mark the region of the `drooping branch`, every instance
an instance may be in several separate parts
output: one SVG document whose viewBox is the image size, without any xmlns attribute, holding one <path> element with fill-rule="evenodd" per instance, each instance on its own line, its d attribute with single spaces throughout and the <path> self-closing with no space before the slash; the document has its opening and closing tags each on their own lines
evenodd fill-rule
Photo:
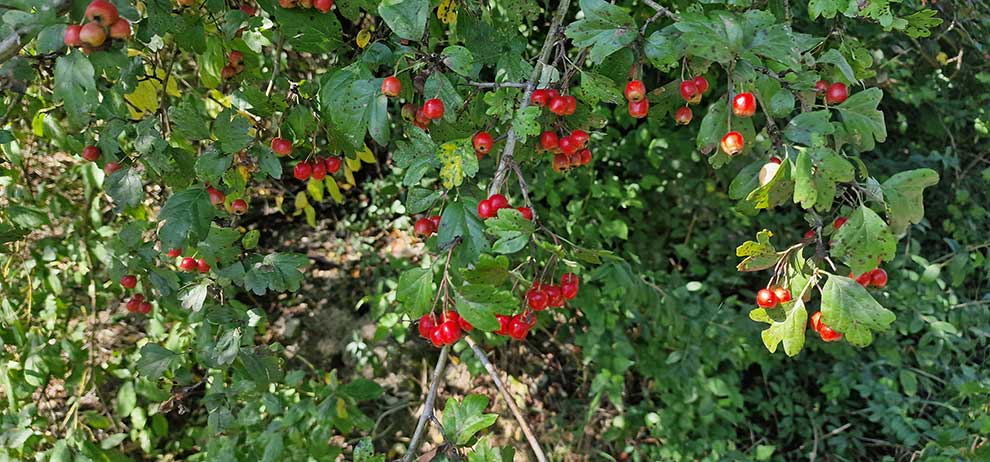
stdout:
<svg viewBox="0 0 990 462">
<path fill-rule="evenodd" d="M 439 357 L 430 380 L 430 387 L 424 405 L 424 409 L 418 421 L 406 453 L 401 460 L 403 462 L 411 462 L 417 452 L 428 421 L 433 417 L 434 411 L 434 404 L 436 397 L 438 388 L 441 381 L 441 376 L 447 364 L 449 346 L 445 346 L 441 349 Z"/>
<path fill-rule="evenodd" d="M 525 89 L 518 110 L 523 111 L 529 106 L 532 93 L 543 71 L 560 31 L 561 25 L 567 13 L 571 0 L 561 0 L 553 17 L 536 64 L 528 80 L 525 84 Z M 510 126 L 507 135 L 505 146 L 493 179 L 489 187 L 489 195 L 494 194 L 500 190 L 504 184 L 511 169 L 517 139 L 514 128 Z"/>
<path fill-rule="evenodd" d="M 536 457 L 538 462 L 546 462 L 546 457 L 543 451 L 529 426 L 508 391 L 495 368 L 488 359 L 486 354 L 471 337 L 465 337 L 465 340 L 473 350 L 476 356 L 485 368 L 495 384 L 525 436 Z"/>
<path fill-rule="evenodd" d="M 0 63 L 5 62 L 15 56 L 33 37 L 40 29 L 33 25 L 16 30 L 8 36 L 0 40 Z M 54 9 L 58 16 L 68 11 L 71 4 L 71 0 L 54 0 L 51 4 L 38 8 L 42 11 Z"/>
<path fill-rule="evenodd" d="M 671 19 L 676 21 L 679 19 L 678 16 L 667 8 L 659 4 L 652 0 L 643 0 L 644 4 L 654 9 L 658 13 Z"/>
</svg>

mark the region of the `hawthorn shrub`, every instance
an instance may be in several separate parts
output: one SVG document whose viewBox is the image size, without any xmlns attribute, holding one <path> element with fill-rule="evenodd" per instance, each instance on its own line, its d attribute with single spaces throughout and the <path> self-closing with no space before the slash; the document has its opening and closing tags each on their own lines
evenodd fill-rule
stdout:
<svg viewBox="0 0 990 462">
<path fill-rule="evenodd" d="M 0 107 L 2 292 L 0 456 L 8 460 L 444 460 L 495 461 L 519 460 L 979 460 L 988 456 L 988 202 L 986 56 L 982 6 L 875 1 L 747 2 L 471 2 L 415 0 L 89 1 L 48 0 L 4 5 L 0 57 L 4 97 Z M 324 309 L 327 297 L 375 322 L 374 332 L 338 339 L 313 324 L 307 334 L 348 345 L 340 358 L 312 361 L 291 336 L 290 302 Z M 314 293 L 313 268 L 350 251 L 359 287 L 336 280 L 336 293 Z M 457 366 L 487 380 L 457 393 L 440 385 Z M 419 387 L 419 360 L 436 361 Z M 421 452 L 427 427 L 441 437 Z M 512 392 L 505 376 L 530 378 Z"/>
</svg>

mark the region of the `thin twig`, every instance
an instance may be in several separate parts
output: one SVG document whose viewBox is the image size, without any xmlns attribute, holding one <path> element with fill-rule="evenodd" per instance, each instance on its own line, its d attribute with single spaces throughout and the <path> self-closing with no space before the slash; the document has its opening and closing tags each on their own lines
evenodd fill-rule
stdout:
<svg viewBox="0 0 990 462">
<path fill-rule="evenodd" d="M 424 403 L 424 409 L 419 419 L 406 453 L 401 460 L 403 462 L 411 462 L 419 448 L 420 441 L 426 428 L 426 424 L 434 414 L 434 404 L 441 377 L 447 363 L 449 346 L 444 346 L 441 350 L 431 380 L 430 388 L 426 399 Z"/>
<path fill-rule="evenodd" d="M 677 15 L 661 5 L 652 0 L 643 0 L 644 4 L 651 7 L 659 13 L 672 19 L 676 21 L 679 20 L 678 15 Z"/>
<path fill-rule="evenodd" d="M 465 337 L 465 340 L 472 349 L 479 360 L 482 363 L 495 384 L 520 427 L 536 457 L 538 462 L 546 462 L 546 457 L 538 442 L 505 386 L 494 367 L 488 359 L 486 354 L 471 337 Z"/>
<path fill-rule="evenodd" d="M 471 81 L 473 82 L 468 82 L 468 85 L 480 88 L 491 88 L 495 89 L 504 88 L 526 88 L 528 83 L 522 82 L 475 82 Z"/>
</svg>

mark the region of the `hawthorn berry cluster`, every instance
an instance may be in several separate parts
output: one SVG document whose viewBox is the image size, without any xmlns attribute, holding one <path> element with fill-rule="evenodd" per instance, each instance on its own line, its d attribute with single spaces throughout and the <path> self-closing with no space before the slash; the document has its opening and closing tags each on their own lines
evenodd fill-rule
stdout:
<svg viewBox="0 0 990 462">
<path fill-rule="evenodd" d="M 842 334 L 834 330 L 821 321 L 822 313 L 821 311 L 817 311 L 810 317 L 810 324 L 813 330 L 819 334 L 823 341 L 828 342 L 832 342 L 840 340 L 843 338 Z"/>
<path fill-rule="evenodd" d="M 185 272 L 193 272 L 197 271 L 204 274 L 210 271 L 211 267 L 204 258 L 196 259 L 192 257 L 183 257 L 178 265 L 181 270 Z M 171 249 L 168 253 L 169 257 L 175 258 L 181 256 L 181 249 Z"/>
<path fill-rule="evenodd" d="M 849 277 L 854 279 L 862 286 L 867 288 L 871 286 L 879 288 L 885 287 L 888 281 L 888 274 L 883 268 L 877 268 L 867 272 L 857 277 L 850 273 Z"/>
<path fill-rule="evenodd" d="M 297 163 L 293 171 L 293 176 L 300 181 L 306 181 L 311 178 L 321 181 L 328 175 L 334 175 L 341 169 L 342 161 L 340 157 L 334 156 L 324 158 L 317 156 L 311 160 L 303 160 Z"/>
<path fill-rule="evenodd" d="M 419 325 L 419 332 L 420 336 L 432 342 L 434 346 L 439 347 L 455 343 L 462 338 L 464 332 L 472 332 L 473 326 L 465 320 L 455 311 L 448 311 L 441 314 L 439 318 L 435 316 L 432 312 L 424 315 L 420 318 Z"/>
<path fill-rule="evenodd" d="M 308 9 L 315 9 L 323 13 L 328 13 L 332 8 L 334 4 L 334 0 L 279 0 L 278 3 L 282 8 L 293 9 L 297 7 Z"/>
<path fill-rule="evenodd" d="M 563 307 L 566 300 L 573 299 L 577 295 L 579 288 L 579 279 L 574 273 L 565 273 L 560 280 L 560 284 L 542 284 L 537 281 L 526 293 L 527 308 L 521 313 L 512 316 L 501 314 L 496 314 L 500 327 L 494 334 L 511 337 L 516 340 L 524 340 L 536 323 L 536 317 L 534 313 L 545 310 L 551 307 Z"/>
<path fill-rule="evenodd" d="M 509 204 L 508 200 L 504 195 L 495 193 L 488 198 L 480 201 L 477 207 L 477 211 L 480 218 L 485 219 L 496 217 L 499 209 L 512 208 Z M 526 220 L 532 220 L 533 216 L 532 210 L 528 207 L 521 206 L 516 208 Z"/>
<path fill-rule="evenodd" d="M 544 131 L 540 136 L 540 143 L 543 150 L 553 153 L 552 169 L 559 173 L 575 167 L 587 165 L 592 159 L 592 153 L 586 146 L 591 137 L 585 130 L 577 129 L 561 138 L 555 131 Z"/>
<path fill-rule="evenodd" d="M 824 80 L 817 81 L 815 86 L 816 92 L 819 96 L 824 97 L 826 103 L 830 105 L 835 105 L 840 104 L 848 98 L 848 90 L 846 85 L 840 82 L 830 83 Z"/>
<path fill-rule="evenodd" d="M 151 312 L 152 308 L 152 304 L 144 298 L 143 294 L 137 293 L 132 296 L 127 302 L 125 306 L 128 312 L 143 314 L 147 314 Z M 134 275 L 125 275 L 119 280 L 119 284 L 124 288 L 130 290 L 135 288 L 137 284 L 137 277 Z"/>
<path fill-rule="evenodd" d="M 244 55 L 239 51 L 233 50 L 228 55 L 228 62 L 221 70 L 221 79 L 228 80 L 239 74 L 244 70 Z"/>
<path fill-rule="evenodd" d="M 93 0 L 87 7 L 85 11 L 86 22 L 82 25 L 74 24 L 67 26 L 62 39 L 67 47 L 80 47 L 84 53 L 88 54 L 109 44 L 108 37 L 112 39 L 125 40 L 131 36 L 131 25 L 126 19 L 120 18 L 117 7 L 112 3 L 106 0 Z"/>
<path fill-rule="evenodd" d="M 207 184 L 207 190 L 209 199 L 212 205 L 217 206 L 223 205 L 226 201 L 226 197 L 225 193 Z M 247 202 L 243 199 L 236 199 L 229 205 L 229 211 L 237 215 L 243 215 L 247 210 Z M 180 256 L 177 254 L 169 256 L 174 257 Z"/>
<path fill-rule="evenodd" d="M 772 308 L 780 304 L 789 302 L 793 299 L 790 292 L 787 288 L 781 287 L 776 287 L 774 288 L 765 288 L 758 291 L 756 299 L 757 305 L 766 309 Z"/>
<path fill-rule="evenodd" d="M 628 82 L 624 92 L 625 97 L 628 103 L 628 111 L 631 117 L 636 118 L 643 118 L 647 116 L 649 108 L 649 102 L 646 96 L 646 89 L 644 84 L 639 80 L 633 80 Z"/>
<path fill-rule="evenodd" d="M 401 109 L 401 116 L 406 120 L 412 123 L 423 130 L 427 130 L 430 122 L 443 117 L 445 112 L 444 102 L 438 98 L 433 98 L 425 101 L 423 105 L 418 108 L 414 105 L 410 103 L 404 104 Z M 395 75 L 384 78 L 381 87 L 381 93 L 388 97 L 397 97 L 401 92 L 402 87 L 401 82 Z M 476 144 L 475 151 L 480 152 Z M 490 151 L 491 147 L 491 143 L 489 143 L 488 150 Z"/>
<path fill-rule="evenodd" d="M 435 215 L 428 217 L 423 217 L 417 220 L 414 224 L 414 233 L 420 236 L 427 237 L 435 234 L 438 230 L 440 225 L 441 217 L 440 215 Z"/>
<path fill-rule="evenodd" d="M 575 114 L 577 106 L 577 101 L 575 97 L 571 95 L 561 95 L 558 90 L 550 88 L 548 89 L 537 89 L 533 91 L 530 99 L 531 103 L 542 108 L 545 107 L 552 113 L 561 117 Z"/>
</svg>

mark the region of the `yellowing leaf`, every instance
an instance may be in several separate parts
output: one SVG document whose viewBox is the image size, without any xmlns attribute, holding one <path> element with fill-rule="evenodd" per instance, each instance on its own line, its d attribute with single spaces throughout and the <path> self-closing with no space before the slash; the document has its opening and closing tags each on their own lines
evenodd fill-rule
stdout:
<svg viewBox="0 0 990 462">
<path fill-rule="evenodd" d="M 354 172 L 360 171 L 361 167 L 360 159 L 358 158 L 352 159 L 348 157 L 344 157 L 345 162 L 348 169 Z M 360 153 L 357 154 L 360 156 Z"/>
<path fill-rule="evenodd" d="M 306 221 L 312 228 L 316 226 L 315 214 L 315 210 L 311 205 L 307 205 L 304 209 Z"/>
<path fill-rule="evenodd" d="M 366 144 L 363 149 L 357 152 L 357 156 L 359 160 L 363 161 L 366 163 L 372 164 L 376 163 L 376 159 L 374 155 Z"/>
<path fill-rule="evenodd" d="M 276 207 L 279 211 L 282 211 L 282 207 L 284 203 L 284 195 L 280 194 L 275 197 L 275 201 Z"/>
<path fill-rule="evenodd" d="M 370 31 L 366 29 L 362 29 L 358 34 L 356 38 L 356 42 L 359 48 L 363 49 L 369 44 L 371 37 Z"/>
<path fill-rule="evenodd" d="M 338 397 L 336 405 L 336 412 L 338 417 L 342 419 L 347 419 L 348 413 L 346 407 L 346 403 L 344 399 Z"/>
<path fill-rule="evenodd" d="M 335 180 L 331 177 L 327 176 L 324 181 L 326 189 L 335 202 L 339 203 L 338 204 L 343 202 L 343 197 L 337 184 Z"/>
<path fill-rule="evenodd" d="M 356 186 L 356 182 L 351 169 L 349 168 L 345 168 L 345 178 L 348 184 L 352 186 Z"/>
<path fill-rule="evenodd" d="M 442 0 L 437 10 L 437 18 L 444 24 L 451 24 L 456 22 L 457 14 L 457 4 L 455 0 Z"/>
<path fill-rule="evenodd" d="M 314 178 L 310 178 L 307 184 L 307 190 L 312 198 L 318 202 L 322 202 L 323 200 L 324 187 L 323 182 L 319 181 Z"/>
<path fill-rule="evenodd" d="M 445 143 L 440 146 L 439 158 L 442 165 L 440 172 L 440 177 L 445 188 L 450 189 L 459 186 L 463 183 L 465 176 L 473 177 L 478 172 L 478 161 L 469 139 L 463 139 Z"/>
<path fill-rule="evenodd" d="M 296 210 L 293 215 L 299 215 L 304 208 L 310 206 L 308 200 L 304 191 L 300 191 L 296 196 L 294 205 Z"/>
<path fill-rule="evenodd" d="M 211 101 L 218 102 L 225 108 L 231 107 L 231 102 L 229 96 L 215 89 L 211 89 L 210 94 L 211 98 L 208 99 Z M 251 119 L 251 117 L 248 118 Z"/>
</svg>

